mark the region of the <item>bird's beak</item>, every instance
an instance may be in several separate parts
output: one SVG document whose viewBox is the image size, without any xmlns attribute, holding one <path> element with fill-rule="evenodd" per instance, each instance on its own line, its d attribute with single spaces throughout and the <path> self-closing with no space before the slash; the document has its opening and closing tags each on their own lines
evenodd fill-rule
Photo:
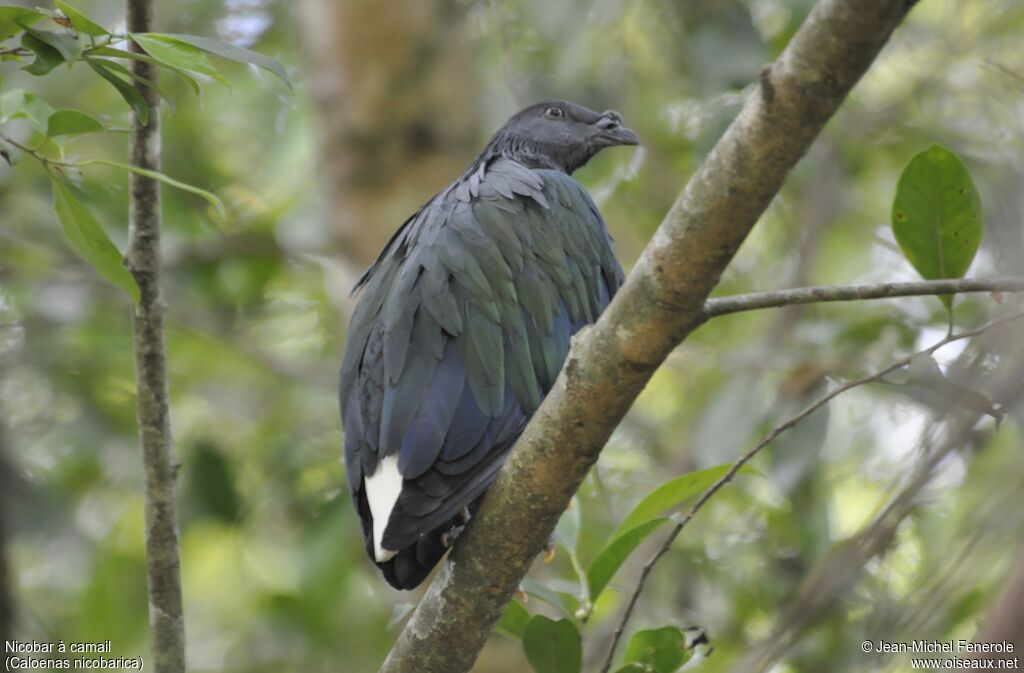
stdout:
<svg viewBox="0 0 1024 673">
<path fill-rule="evenodd" d="M 625 145 L 639 145 L 639 137 L 637 133 L 630 129 L 622 126 L 622 119 L 620 114 L 612 109 L 603 113 L 595 124 L 598 130 L 598 136 L 606 146 Z"/>
</svg>

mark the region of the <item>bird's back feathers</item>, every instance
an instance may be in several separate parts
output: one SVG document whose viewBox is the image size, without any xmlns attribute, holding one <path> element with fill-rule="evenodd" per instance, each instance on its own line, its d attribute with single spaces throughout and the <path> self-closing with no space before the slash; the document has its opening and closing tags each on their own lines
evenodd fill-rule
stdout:
<svg viewBox="0 0 1024 673">
<path fill-rule="evenodd" d="M 360 281 L 362 295 L 351 322 L 341 379 L 341 407 L 345 432 L 345 461 L 349 484 L 361 518 L 368 552 L 374 558 L 374 528 L 384 549 L 399 552 L 391 559 L 378 562 L 390 583 L 403 589 L 417 585 L 445 552 L 440 537 L 493 480 L 509 449 L 554 381 L 567 354 L 572 333 L 596 319 L 622 282 L 622 271 L 613 254 L 607 228 L 588 194 L 572 177 L 561 171 L 529 168 L 509 159 L 482 161 L 424 206 L 401 227 Z M 365 485 L 384 457 L 396 456 L 404 484 L 387 521 L 372 520 Z"/>
</svg>

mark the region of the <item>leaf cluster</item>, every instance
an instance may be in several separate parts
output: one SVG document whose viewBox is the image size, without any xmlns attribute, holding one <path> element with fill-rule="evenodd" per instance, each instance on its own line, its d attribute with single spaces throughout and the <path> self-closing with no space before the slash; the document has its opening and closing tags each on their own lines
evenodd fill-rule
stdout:
<svg viewBox="0 0 1024 673">
<path fill-rule="evenodd" d="M 210 38 L 180 34 L 138 33 L 118 34 L 107 29 L 75 7 L 58 0 L 56 11 L 0 5 L 0 40 L 20 41 L 20 46 L 0 48 L 4 61 L 30 61 L 21 70 L 41 78 L 61 66 L 83 65 L 114 88 L 144 127 L 153 113 L 141 91 L 148 88 L 173 109 L 173 102 L 152 78 L 141 75 L 130 64 L 137 61 L 184 79 L 198 96 L 205 82 L 214 81 L 228 86 L 228 81 L 219 71 L 209 56 L 260 67 L 278 76 L 290 88 L 288 73 L 278 61 L 259 53 Z M 221 220 L 227 216 L 222 201 L 211 192 L 152 170 L 124 163 L 99 159 L 72 160 L 67 157 L 67 141 L 82 134 L 120 133 L 128 130 L 80 109 L 54 109 L 35 93 L 21 89 L 4 90 L 0 78 L 0 142 L 38 161 L 52 177 L 55 212 L 70 247 L 105 279 L 124 290 L 137 302 L 139 291 L 134 279 L 123 265 L 122 256 L 99 221 L 75 196 L 74 183 L 79 182 L 77 170 L 92 165 L 107 165 L 128 170 L 200 196 L 210 202 Z M 16 140 L 4 133 L 4 124 L 21 118 L 27 121 L 32 132 L 27 140 Z M 11 153 L 4 148 L 2 156 L 11 164 Z"/>
</svg>

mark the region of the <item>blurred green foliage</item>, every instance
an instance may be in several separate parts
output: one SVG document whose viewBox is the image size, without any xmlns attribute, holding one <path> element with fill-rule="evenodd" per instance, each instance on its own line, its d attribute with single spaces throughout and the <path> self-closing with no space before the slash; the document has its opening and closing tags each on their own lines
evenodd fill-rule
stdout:
<svg viewBox="0 0 1024 673">
<path fill-rule="evenodd" d="M 184 78 L 165 77 L 164 172 L 221 197 L 227 216 L 197 194 L 164 188 L 164 248 L 172 422 L 181 472 L 182 566 L 190 666 L 195 671 L 370 671 L 380 665 L 415 594 L 391 592 L 366 558 L 345 488 L 335 386 L 351 298 L 338 262 L 366 263 L 332 247 L 324 196 L 316 192 L 320 138 L 309 95 L 312 79 L 296 3 L 273 0 L 160 1 L 156 23 L 161 32 L 217 37 L 277 58 L 294 82 L 294 92 L 266 72 L 217 62 L 231 88 L 207 81 L 198 97 Z M 24 156 L 12 167 L 0 162 L 0 417 L 13 477 L 3 496 L 21 640 L 112 640 L 114 656 L 148 656 L 141 481 L 134 417 L 129 298 L 103 280 L 67 247 L 52 207 L 49 176 Z M 914 280 L 888 224 L 899 175 L 910 158 L 935 142 L 956 151 L 972 174 L 985 211 L 985 234 L 968 276 L 1011 275 L 1024 268 L 1024 95 L 1024 6 L 1013 0 L 921 3 L 788 182 L 721 281 L 720 294 L 816 284 Z M 607 151 L 577 174 L 601 206 L 628 270 L 688 177 L 738 110 L 761 65 L 776 57 L 809 10 L 810 0 L 717 0 L 713 2 L 512 0 L 506 3 L 463 2 L 448 20 L 462 24 L 475 52 L 480 128 L 493 131 L 519 105 L 554 96 L 620 111 L 645 142 L 636 152 Z M 576 617 L 583 589 L 597 595 L 582 629 L 584 671 L 598 666 L 628 588 L 665 529 L 657 528 L 599 592 L 581 579 L 638 502 L 671 477 L 733 461 L 769 429 L 822 394 L 833 381 L 859 376 L 942 337 L 947 319 L 939 303 L 926 297 L 767 311 L 720 318 L 702 327 L 658 372 L 612 440 L 559 530 L 560 549 L 553 563 L 536 566 L 524 588 L 528 613 L 566 620 Z M 812 569 L 877 513 L 942 413 L 890 386 L 858 388 L 803 421 L 757 458 L 758 472 L 730 484 L 701 512 L 656 568 L 628 632 L 700 624 L 716 648 L 700 670 L 728 671 L 771 627 Z M 862 639 L 969 638 L 1000 592 L 1021 540 L 1021 407 L 1017 404 L 998 433 L 983 420 L 968 452 L 947 462 L 925 504 L 903 523 L 892 548 L 868 564 L 858 583 L 789 651 L 778 670 L 856 671 L 906 662 L 869 658 L 858 650 Z M 41 79 L 1 62 L 2 92 L 23 88 L 54 110 L 79 109 L 108 129 L 127 127 L 127 109 L 115 88 L 81 67 L 56 66 Z M 118 247 L 126 242 L 127 177 L 119 168 L 96 164 L 81 173 L 81 199 Z M 994 336 L 940 350 L 935 358 L 950 380 L 998 368 L 1015 339 Z M 69 159 L 126 161 L 123 134 L 83 133 L 65 138 Z M 477 664 L 478 671 L 522 671 L 529 665 L 518 642 L 498 634 Z M 969 327 L 1017 304 L 976 296 L 956 301 L 956 324 Z M 85 0 L 74 5 L 101 26 L 124 29 L 119 4 Z M 501 632 L 523 635 L 536 618 L 514 607 Z M 4 122 L 3 132 L 26 138 L 43 118 Z M 619 651 L 622 664 L 647 657 L 643 637 Z M 421 184 L 423 201 L 455 176 L 435 174 Z M 79 118 L 56 120 L 50 134 L 94 124 Z M 0 20 L 0 36 L 18 32 Z"/>
</svg>

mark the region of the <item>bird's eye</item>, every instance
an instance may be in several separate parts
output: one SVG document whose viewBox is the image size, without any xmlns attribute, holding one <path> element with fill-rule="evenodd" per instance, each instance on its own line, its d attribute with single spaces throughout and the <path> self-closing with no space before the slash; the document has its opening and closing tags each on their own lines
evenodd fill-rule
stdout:
<svg viewBox="0 0 1024 673">
<path fill-rule="evenodd" d="M 544 112 L 544 114 L 547 118 L 554 119 L 562 119 L 564 116 L 564 112 L 561 108 L 552 106 L 547 108 Z"/>
</svg>

